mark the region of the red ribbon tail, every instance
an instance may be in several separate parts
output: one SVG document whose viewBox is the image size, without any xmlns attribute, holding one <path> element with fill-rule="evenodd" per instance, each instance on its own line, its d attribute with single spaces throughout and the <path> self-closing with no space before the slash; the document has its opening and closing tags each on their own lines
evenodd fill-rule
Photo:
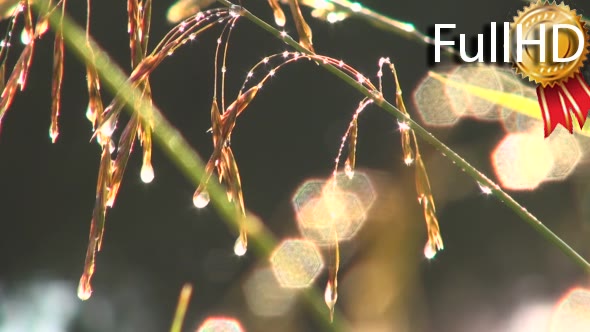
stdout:
<svg viewBox="0 0 590 332">
<path fill-rule="evenodd" d="M 553 87 L 546 87 L 538 86 L 536 90 L 537 91 L 538 101 L 541 108 L 543 120 L 544 120 L 544 127 L 545 137 L 547 137 L 551 134 L 558 124 L 562 125 L 571 132 L 573 132 L 571 117 L 568 111 L 568 108 L 565 100 L 560 92 L 561 88 L 557 85 Z"/>
<path fill-rule="evenodd" d="M 542 115 L 544 122 L 545 138 L 551 134 L 558 124 L 562 125 L 571 133 L 573 133 L 573 124 L 570 112 L 574 114 L 581 129 L 583 128 L 590 110 L 590 87 L 581 74 L 577 74 L 565 83 L 559 83 L 552 87 L 547 87 L 537 86 L 537 90 L 538 101 L 542 111 Z"/>
<path fill-rule="evenodd" d="M 581 130 L 584 125 L 590 110 L 590 88 L 581 74 L 577 74 L 565 83 L 560 85 L 562 93 L 567 101 L 569 107 L 568 107 L 577 119 Z"/>
</svg>

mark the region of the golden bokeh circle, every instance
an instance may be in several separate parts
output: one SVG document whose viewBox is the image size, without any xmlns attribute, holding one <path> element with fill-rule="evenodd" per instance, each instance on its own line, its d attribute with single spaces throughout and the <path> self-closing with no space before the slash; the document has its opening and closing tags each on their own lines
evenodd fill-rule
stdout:
<svg viewBox="0 0 590 332">
<path fill-rule="evenodd" d="M 576 11 L 563 4 L 551 4 L 540 1 L 525 8 L 514 20 L 510 34 L 512 43 L 510 49 L 511 59 L 517 70 L 522 76 L 543 86 L 552 86 L 557 83 L 566 81 L 580 71 L 588 52 L 588 33 L 580 17 L 576 15 Z M 560 29 L 558 35 L 558 57 L 567 58 L 575 55 L 580 42 L 584 43 L 584 50 L 580 56 L 570 62 L 553 62 L 553 42 L 552 38 L 553 28 L 555 24 L 568 24 L 576 27 L 583 33 L 584 39 L 580 41 L 575 33 L 568 29 Z M 522 26 L 522 34 L 523 40 L 538 40 L 541 32 L 541 24 L 544 24 L 545 44 L 545 62 L 540 62 L 540 47 L 536 45 L 524 45 L 522 52 L 522 61 L 517 61 L 516 34 L 518 25 Z"/>
</svg>

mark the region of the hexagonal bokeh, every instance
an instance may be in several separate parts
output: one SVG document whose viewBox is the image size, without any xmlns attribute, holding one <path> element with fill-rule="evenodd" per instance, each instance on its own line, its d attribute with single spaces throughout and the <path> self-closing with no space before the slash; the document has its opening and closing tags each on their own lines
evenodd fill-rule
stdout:
<svg viewBox="0 0 590 332">
<path fill-rule="evenodd" d="M 205 320 L 198 329 L 197 332 L 245 332 L 241 325 L 238 321 L 232 318 L 226 317 L 210 317 Z"/>
<path fill-rule="evenodd" d="M 246 301 L 250 310 L 256 315 L 264 317 L 273 317 L 282 316 L 290 310 L 295 301 L 296 292 L 292 289 L 281 287 L 274 275 L 272 269 L 268 268 L 257 268 L 248 277 L 242 286 Z"/>
<path fill-rule="evenodd" d="M 293 198 L 293 205 L 296 213 L 299 228 L 303 236 L 319 245 L 328 245 L 338 241 L 349 240 L 358 232 L 366 219 L 367 212 L 375 201 L 376 197 L 375 191 L 368 177 L 363 172 L 355 172 L 353 176 L 349 176 L 344 173 L 338 173 L 327 181 L 315 180 L 308 181 L 298 188 Z"/>
<path fill-rule="evenodd" d="M 518 133 L 527 132 L 532 130 L 536 127 L 542 124 L 541 120 L 528 116 L 516 111 L 510 110 L 503 110 L 503 116 L 502 125 L 506 132 L 511 133 Z"/>
<path fill-rule="evenodd" d="M 445 84 L 431 75 L 427 75 L 414 90 L 412 97 L 414 105 L 425 124 L 433 126 L 441 126 L 450 127 L 456 123 L 466 110 L 465 108 L 461 109 L 454 109 L 452 102 L 445 94 Z M 462 113 L 457 113 L 457 111 L 462 111 Z"/>
<path fill-rule="evenodd" d="M 519 134 L 509 134 L 502 140 L 492 153 L 492 160 L 495 172 L 503 188 L 515 190 L 530 190 L 534 189 L 546 179 L 550 173 L 554 165 L 553 156 L 548 147 L 547 143 L 542 136 L 537 133 L 523 133 Z"/>
<path fill-rule="evenodd" d="M 310 199 L 301 209 L 297 217 L 300 230 L 303 236 L 319 245 L 329 245 L 337 241 L 349 240 L 355 235 L 366 219 L 365 211 L 356 195 L 335 189 L 337 190 L 324 190 L 322 197 Z"/>
<path fill-rule="evenodd" d="M 311 199 L 316 198 L 320 196 L 325 184 L 324 180 L 317 179 L 313 179 L 305 182 L 305 183 L 298 187 L 292 199 L 292 203 L 294 208 L 296 212 L 301 210 L 304 205 Z"/>
<path fill-rule="evenodd" d="M 569 292 L 560 302 L 552 316 L 550 331 L 555 332 L 590 331 L 590 290 L 578 288 Z"/>
<path fill-rule="evenodd" d="M 445 89 L 445 94 L 450 101 L 455 114 L 470 115 L 483 120 L 494 120 L 500 117 L 499 109 L 494 102 L 475 96 L 458 87 L 454 87 L 450 84 L 446 84 Z M 453 71 L 449 73 L 447 79 L 453 82 L 501 92 L 502 87 L 501 82 L 497 74 L 497 69 L 494 67 L 478 65 L 461 65 Z"/>
<path fill-rule="evenodd" d="M 502 71 L 498 71 L 498 75 L 502 84 L 502 91 L 514 95 L 521 96 L 527 98 L 531 101 L 530 105 L 534 108 L 529 111 L 532 112 L 538 112 L 538 102 L 535 88 L 524 84 L 523 80 L 517 75 L 506 69 Z M 514 133 L 518 133 L 531 130 L 534 127 L 542 124 L 541 120 L 524 114 L 509 107 L 502 107 L 501 112 L 502 125 L 507 132 Z"/>
<path fill-rule="evenodd" d="M 322 257 L 317 247 L 312 241 L 300 239 L 289 239 L 283 241 L 273 252 L 270 259 L 272 269 L 277 280 L 282 287 L 291 288 L 304 288 L 310 286 L 321 271 L 324 265 Z"/>
<path fill-rule="evenodd" d="M 372 183 L 368 176 L 364 173 L 359 171 L 355 171 L 352 177 L 348 176 L 345 172 L 338 172 L 335 176 L 330 178 L 327 182 L 328 185 L 336 186 L 340 190 L 352 193 L 357 196 L 366 212 L 368 211 L 376 200 L 376 193 Z"/>
<path fill-rule="evenodd" d="M 582 152 L 578 142 L 575 137 L 568 132 L 565 128 L 558 126 L 554 131 L 547 139 L 548 147 L 553 156 L 554 162 L 553 167 L 547 178 L 549 180 L 557 180 L 555 181 L 563 180 L 571 174 L 581 159 L 582 157 Z"/>
</svg>

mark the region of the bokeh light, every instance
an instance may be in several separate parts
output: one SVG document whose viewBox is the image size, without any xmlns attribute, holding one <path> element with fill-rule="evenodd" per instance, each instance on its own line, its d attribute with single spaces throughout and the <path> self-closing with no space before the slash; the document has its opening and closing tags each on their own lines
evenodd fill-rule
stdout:
<svg viewBox="0 0 590 332">
<path fill-rule="evenodd" d="M 536 133 L 522 133 L 520 134 L 509 134 L 502 140 L 492 153 L 492 160 L 495 173 L 502 186 L 507 189 L 518 190 L 530 190 L 534 189 L 545 180 L 552 170 L 554 162 L 553 157 L 543 136 Z"/>
<path fill-rule="evenodd" d="M 353 194 L 336 190 L 325 190 L 321 197 L 309 200 L 298 214 L 298 218 L 300 230 L 303 236 L 321 245 L 328 245 L 337 241 L 350 239 L 354 236 L 366 218 L 362 207 L 357 197 Z"/>
<path fill-rule="evenodd" d="M 546 180 L 557 180 L 555 181 L 563 180 L 570 175 L 582 158 L 582 152 L 578 142 L 574 135 L 570 134 L 565 128 L 558 126 L 554 131 L 547 139 L 548 147 L 552 153 L 554 162 L 553 167 Z"/>
<path fill-rule="evenodd" d="M 512 309 L 504 324 L 506 325 L 499 329 L 496 326 L 496 329 L 490 331 L 516 332 L 539 331 L 547 331 L 548 328 L 552 310 L 552 306 L 550 302 L 544 301 L 532 301 L 518 306 L 516 308 Z"/>
<path fill-rule="evenodd" d="M 293 198 L 293 206 L 295 210 L 300 231 L 303 236 L 319 245 L 329 245 L 337 241 L 343 241 L 353 238 L 366 220 L 368 211 L 376 199 L 376 194 L 368 177 L 363 172 L 354 172 L 352 176 L 342 173 L 338 173 L 328 181 L 312 180 L 306 182 L 298 188 Z"/>
<path fill-rule="evenodd" d="M 335 187 L 342 191 L 344 191 L 355 194 L 362 205 L 364 210 L 367 211 L 371 208 L 376 199 L 376 192 L 368 176 L 364 173 L 359 171 L 355 171 L 353 176 L 350 176 L 343 172 L 338 173 L 327 181 L 327 185 Z"/>
<path fill-rule="evenodd" d="M 290 310 L 295 301 L 295 293 L 293 289 L 281 287 L 270 268 L 260 268 L 253 271 L 247 278 L 242 287 L 249 309 L 256 315 L 264 317 L 273 317 L 282 316 Z"/>
<path fill-rule="evenodd" d="M 504 107 L 501 109 L 502 117 L 502 125 L 507 132 L 516 133 L 530 130 L 536 126 L 541 125 L 541 120 L 516 111 L 508 107 Z M 523 80 L 519 76 L 508 70 L 505 70 L 498 73 L 499 76 L 502 83 L 502 91 L 511 94 L 528 98 L 536 102 L 537 98 L 535 88 L 529 85 L 525 85 Z"/>
<path fill-rule="evenodd" d="M 479 119 L 486 120 L 495 120 L 501 117 L 501 113 L 494 102 L 477 97 L 451 85 L 445 85 L 445 95 L 451 102 L 453 112 L 458 115 L 472 116 Z M 464 65 L 458 67 L 449 74 L 448 79 L 461 84 L 466 84 L 486 89 L 497 90 L 503 90 L 502 83 L 498 75 L 498 67 L 482 66 Z"/>
<path fill-rule="evenodd" d="M 575 136 L 570 134 L 565 128 L 558 126 L 552 134 L 546 139 L 542 137 L 543 129 L 539 123 L 527 132 L 508 134 L 498 145 L 492 154 L 494 169 L 501 184 L 504 188 L 515 190 L 528 190 L 533 189 L 543 182 L 548 181 L 558 181 L 565 180 L 582 160 L 583 154 L 579 143 Z"/>
<path fill-rule="evenodd" d="M 553 314 L 551 321 L 551 325 L 550 332 L 559 332 L 590 331 L 590 290 L 578 288 L 571 291 L 560 301 Z"/>
<path fill-rule="evenodd" d="M 527 84 L 511 69 L 478 64 L 464 64 L 442 73 L 430 72 L 419 84 L 415 89 L 413 95 L 414 104 L 425 123 L 432 126 L 452 126 L 462 117 L 470 117 L 486 121 L 498 120 L 503 124 L 507 132 L 520 132 L 529 130 L 541 122 L 541 118 L 533 116 L 539 114 L 535 88 Z"/>
<path fill-rule="evenodd" d="M 9 289 L 0 283 L 0 332 L 19 332 L 38 331 L 43 332 L 66 331 L 75 319 L 80 317 L 80 303 L 72 289 L 76 288 L 69 282 L 57 280 L 35 280 Z M 96 314 L 100 316 L 101 312 Z"/>
<path fill-rule="evenodd" d="M 451 101 L 445 93 L 445 84 L 439 80 L 431 76 L 426 76 L 419 84 L 414 91 L 412 96 L 414 105 L 424 123 L 431 126 L 445 126 L 449 127 L 457 123 L 459 119 L 467 109 L 455 109 Z"/>
<path fill-rule="evenodd" d="M 277 280 L 282 287 L 291 288 L 304 288 L 310 286 L 321 271 L 324 265 L 322 257 L 317 247 L 312 241 L 300 239 L 289 239 L 283 241 L 274 251 L 271 256 L 270 260 L 273 272 Z"/>
<path fill-rule="evenodd" d="M 245 332 L 241 325 L 238 321 L 232 318 L 226 317 L 210 317 L 205 320 L 202 325 L 198 328 L 197 332 Z"/>
</svg>

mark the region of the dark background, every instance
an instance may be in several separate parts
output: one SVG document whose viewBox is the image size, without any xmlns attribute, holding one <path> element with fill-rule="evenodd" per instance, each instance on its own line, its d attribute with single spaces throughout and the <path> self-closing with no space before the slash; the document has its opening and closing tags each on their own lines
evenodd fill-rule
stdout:
<svg viewBox="0 0 590 332">
<path fill-rule="evenodd" d="M 212 207 L 197 211 L 190 202 L 195 187 L 156 146 L 153 161 L 156 177 L 149 186 L 140 181 L 141 156 L 137 147 L 129 164 L 115 207 L 108 212 L 104 246 L 98 257 L 93 298 L 83 303 L 74 296 L 83 265 L 98 169 L 99 147 L 90 141 L 91 127 L 85 116 L 87 97 L 84 68 L 71 52 L 67 54 L 59 138 L 55 145 L 49 140 L 52 37 L 48 35 L 38 43 L 26 91 L 20 93 L 2 123 L 0 145 L 0 331 L 33 331 L 36 323 L 50 331 L 50 320 L 70 311 L 69 331 L 163 331 L 169 328 L 179 290 L 184 281 L 193 283 L 196 291 L 187 315 L 185 330 L 192 330 L 209 315 L 229 315 L 241 320 L 247 331 L 321 331 L 303 301 L 299 301 L 289 318 L 264 320 L 249 312 L 239 287 L 256 264 L 266 264 L 252 253 L 240 258 L 233 256 L 234 233 L 220 219 Z M 358 238 L 345 245 L 342 278 L 366 257 L 376 242 L 412 238 L 402 252 L 379 252 L 395 265 L 401 256 L 414 272 L 396 301 L 408 331 L 521 331 L 505 327 L 518 311 L 529 303 L 553 303 L 571 287 L 589 285 L 583 271 L 526 225 L 500 202 L 480 194 L 472 180 L 423 143 L 437 205 L 446 249 L 432 261 L 424 261 L 421 250 L 426 237 L 419 206 L 415 203 L 412 171 L 403 166 L 396 120 L 373 106 L 361 118 L 357 165 L 372 175 L 382 204 L 394 196 L 400 213 L 375 217 L 397 224 L 381 237 L 373 234 L 370 217 Z M 279 238 L 298 236 L 289 198 L 305 179 L 330 175 L 340 138 L 361 95 L 311 62 L 303 62 L 288 67 L 267 84 L 241 118 L 233 136 L 232 145 L 240 168 L 247 207 L 259 216 Z M 152 75 L 154 101 L 204 159 L 211 151 L 209 112 L 212 89 L 214 44 L 220 30 L 216 28 L 174 54 Z M 379 57 L 389 56 L 396 65 L 411 114 L 415 114 L 410 98 L 412 90 L 428 71 L 426 46 L 353 19 L 333 25 L 311 18 L 307 8 L 302 9 L 313 30 L 315 51 L 341 59 L 373 78 Z M 535 191 L 514 193 L 515 197 L 584 256 L 590 256 L 588 210 L 588 164 L 582 163 L 566 182 L 544 184 Z M 457 23 L 457 33 L 479 34 L 485 23 L 510 21 L 524 3 L 513 1 L 367 1 L 363 4 L 391 17 L 413 23 L 423 32 L 436 23 Z M 452 128 L 427 128 L 483 172 L 493 177 L 489 154 L 505 134 L 500 124 L 463 120 Z M 239 21 L 231 40 L 228 67 L 228 96 L 233 97 L 250 67 L 264 56 L 285 50 L 286 46 L 245 19 Z M 92 35 L 128 73 L 129 63 L 125 1 L 93 1 Z M 164 16 L 171 2 L 155 0 L 153 14 L 152 45 L 171 28 Z M 244 5 L 266 21 L 273 21 L 266 1 L 244 0 Z M 85 7 L 71 0 L 70 12 L 82 23 Z M 340 308 L 356 322 L 365 320 L 344 304 Z M 398 331 L 388 326 L 370 329 L 359 323 L 358 331 Z M 588 4 L 579 0 L 573 7 L 588 15 Z M 356 287 L 376 296 L 380 294 L 361 282 Z M 286 30 L 294 36 L 293 22 L 289 19 Z M 27 323 L 18 330 L 15 316 Z M 326 279 L 323 274 L 316 284 L 322 287 Z M 343 294 L 342 303 L 356 300 Z"/>
</svg>

